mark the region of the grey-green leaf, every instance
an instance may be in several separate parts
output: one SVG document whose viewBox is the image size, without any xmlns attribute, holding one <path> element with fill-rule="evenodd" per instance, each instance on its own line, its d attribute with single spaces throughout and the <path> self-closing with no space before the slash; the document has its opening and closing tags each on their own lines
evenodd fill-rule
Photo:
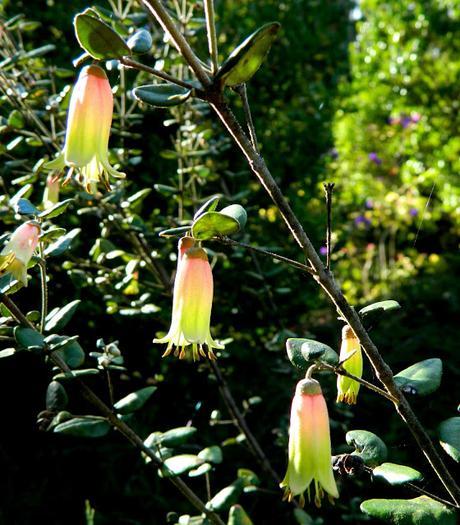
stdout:
<svg viewBox="0 0 460 525">
<path fill-rule="evenodd" d="M 235 482 L 219 491 L 205 506 L 211 510 L 219 512 L 225 511 L 229 509 L 232 505 L 236 504 L 239 498 L 242 493 L 244 486 L 242 480 L 236 480 Z"/>
<path fill-rule="evenodd" d="M 433 525 L 437 524 L 448 525 L 456 525 L 456 520 L 455 513 L 440 503 L 426 496 L 420 496 L 420 497 L 408 500 L 400 499 L 374 499 L 363 501 L 360 508 L 363 512 L 371 516 L 396 525 Z"/>
<path fill-rule="evenodd" d="M 133 53 L 138 54 L 143 54 L 148 52 L 151 48 L 153 44 L 153 40 L 150 32 L 144 29 L 141 29 L 134 34 L 128 39 L 127 44 Z"/>
<path fill-rule="evenodd" d="M 205 462 L 196 455 L 188 454 L 180 454 L 182 455 L 173 456 L 165 460 L 163 465 L 159 472 L 160 477 L 170 477 L 179 475 L 189 471 L 198 467 Z"/>
<path fill-rule="evenodd" d="M 195 427 L 187 426 L 185 427 L 178 427 L 167 431 L 163 433 L 159 439 L 159 443 L 166 447 L 173 447 L 181 445 L 187 441 L 196 434 L 197 430 Z"/>
<path fill-rule="evenodd" d="M 400 372 L 394 376 L 395 383 L 397 384 L 400 389 L 407 393 L 416 394 L 422 396 L 430 394 L 438 389 L 441 383 L 442 371 L 442 361 L 438 358 L 432 358 L 417 363 Z"/>
<path fill-rule="evenodd" d="M 180 226 L 182 227 L 173 228 L 161 231 L 159 234 L 160 237 L 165 237 L 165 238 L 181 236 L 188 232 L 190 230 L 190 226 Z"/>
<path fill-rule="evenodd" d="M 235 219 L 238 223 L 241 231 L 243 230 L 246 224 L 247 220 L 247 213 L 245 209 L 241 205 L 237 204 L 232 204 L 220 210 L 220 213 L 226 215 Z"/>
<path fill-rule="evenodd" d="M 384 463 L 373 469 L 373 475 L 377 478 L 382 479 L 392 485 L 401 485 L 409 482 L 420 481 L 424 476 L 418 471 L 410 467 L 403 465 L 391 463 Z"/>
<path fill-rule="evenodd" d="M 120 36 L 110 27 L 98 18 L 86 13 L 80 13 L 74 19 L 74 26 L 77 39 L 81 47 L 92 57 L 98 60 L 118 59 L 131 54 L 131 50 Z"/>
<path fill-rule="evenodd" d="M 279 22 L 273 22 L 265 25 L 257 30 L 248 37 L 236 48 L 232 52 L 222 65 L 216 76 L 216 80 L 228 86 L 235 86 L 246 82 L 255 74 L 262 64 L 268 53 L 275 39 L 280 28 Z"/>
<path fill-rule="evenodd" d="M 70 203 L 75 199 L 67 199 L 65 200 L 57 203 L 53 206 L 43 211 L 37 215 L 41 218 L 44 218 L 49 219 L 54 218 L 60 215 L 65 212 Z"/>
<path fill-rule="evenodd" d="M 156 107 L 166 108 L 182 104 L 191 96 L 191 90 L 174 84 L 160 84 L 156 84 L 146 85 L 135 87 L 132 92 L 134 97 L 140 101 Z"/>
<path fill-rule="evenodd" d="M 206 240 L 218 236 L 224 236 L 236 233 L 240 230 L 239 222 L 234 218 L 219 212 L 211 211 L 213 212 L 206 212 L 198 217 L 194 222 L 192 226 L 192 236 L 199 240 Z"/>
<path fill-rule="evenodd" d="M 208 211 L 214 211 L 216 208 L 218 204 L 221 197 L 218 195 L 216 195 L 207 200 L 197 211 L 194 215 L 193 219 L 195 220 L 204 213 Z"/>
<path fill-rule="evenodd" d="M 46 393 L 46 409 L 52 411 L 57 412 L 65 409 L 68 403 L 68 397 L 65 388 L 57 381 L 52 381 L 48 386 Z"/>
<path fill-rule="evenodd" d="M 27 199 L 23 198 L 19 198 L 14 204 L 14 210 L 16 214 L 27 216 L 35 216 L 39 215 L 40 211 Z"/>
<path fill-rule="evenodd" d="M 383 301 L 377 302 L 363 308 L 359 310 L 359 314 L 364 317 L 370 314 L 378 314 L 385 313 L 396 310 L 400 309 L 401 305 L 397 301 L 393 300 L 387 300 Z"/>
<path fill-rule="evenodd" d="M 53 432 L 66 434 L 78 437 L 86 437 L 95 438 L 104 436 L 110 431 L 110 424 L 105 419 L 98 417 L 81 417 L 79 418 L 74 418 L 58 425 L 53 430 Z"/>
<path fill-rule="evenodd" d="M 72 242 L 79 234 L 81 230 L 79 228 L 75 228 L 70 231 L 48 246 L 45 251 L 45 256 L 56 256 L 60 255 L 70 248 Z"/>
<path fill-rule="evenodd" d="M 376 435 L 371 432 L 364 430 L 353 430 L 346 433 L 346 442 L 355 448 L 354 454 L 360 456 L 366 464 L 371 467 L 374 467 L 382 463 L 386 460 L 388 452 L 385 443 Z"/>
<path fill-rule="evenodd" d="M 85 357 L 85 353 L 77 340 L 78 336 L 69 337 L 67 336 L 60 336 L 55 334 L 51 334 L 45 340 L 50 347 L 51 352 L 52 351 L 58 352 L 70 368 L 78 368 L 84 363 Z"/>
<path fill-rule="evenodd" d="M 253 525 L 253 523 L 241 505 L 234 505 L 230 508 L 228 521 L 227 525 Z"/>
<path fill-rule="evenodd" d="M 329 346 L 314 340 L 303 338 L 288 338 L 286 341 L 286 350 L 289 359 L 294 366 L 304 371 L 317 360 L 325 362 L 329 364 L 334 365 L 338 363 L 339 358 L 336 352 Z"/>
<path fill-rule="evenodd" d="M 44 344 L 44 337 L 37 331 L 31 328 L 17 326 L 14 330 L 14 336 L 16 340 L 21 347 L 28 348 L 43 348 Z"/>
<path fill-rule="evenodd" d="M 140 409 L 148 400 L 158 387 L 154 386 L 149 386 L 129 394 L 117 402 L 113 407 L 121 414 L 128 414 Z"/>
<path fill-rule="evenodd" d="M 74 300 L 63 307 L 55 309 L 50 312 L 46 318 L 45 331 L 48 332 L 58 332 L 66 326 L 73 316 L 77 309 L 81 301 L 79 300 Z"/>
<path fill-rule="evenodd" d="M 438 428 L 439 441 L 446 453 L 456 461 L 460 463 L 460 417 L 451 417 L 440 424 Z"/>
<path fill-rule="evenodd" d="M 216 464 L 220 464 L 223 460 L 222 449 L 218 446 L 211 446 L 204 449 L 199 452 L 198 457 L 208 462 Z"/>
</svg>

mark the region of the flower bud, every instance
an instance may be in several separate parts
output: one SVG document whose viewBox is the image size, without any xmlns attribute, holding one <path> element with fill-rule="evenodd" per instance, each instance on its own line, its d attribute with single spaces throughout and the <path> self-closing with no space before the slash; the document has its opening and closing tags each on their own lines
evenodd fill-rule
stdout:
<svg viewBox="0 0 460 525">
<path fill-rule="evenodd" d="M 300 495 L 300 506 L 304 505 L 304 493 L 307 489 L 308 501 L 310 501 L 310 487 L 312 482 L 314 483 L 315 493 L 314 499 L 316 507 L 320 507 L 324 492 L 328 493 L 330 501 L 339 496 L 332 469 L 331 448 L 328 411 L 319 382 L 313 379 L 304 379 L 297 384 L 296 391 L 292 402 L 289 435 L 289 455 L 287 472 L 279 487 L 286 489 L 284 497 L 290 501 L 295 496 Z"/>
<path fill-rule="evenodd" d="M 27 266 L 38 244 L 40 232 L 41 232 L 40 225 L 34 221 L 29 221 L 18 227 L 13 233 L 0 254 L 0 272 L 5 273 L 9 273 L 12 275 L 25 286 L 27 286 Z"/>
<path fill-rule="evenodd" d="M 342 368 L 349 373 L 361 379 L 363 370 L 363 361 L 360 343 L 350 326 L 345 326 L 342 331 L 342 341 L 340 353 L 340 362 L 343 362 Z M 344 402 L 348 404 L 356 404 L 358 394 L 360 387 L 360 383 L 344 375 L 337 375 L 337 402 Z"/>
<path fill-rule="evenodd" d="M 50 208 L 54 205 L 59 201 L 59 197 L 60 185 L 59 177 L 56 177 L 50 174 L 47 178 L 44 192 L 43 197 L 43 206 L 45 210 Z"/>
</svg>

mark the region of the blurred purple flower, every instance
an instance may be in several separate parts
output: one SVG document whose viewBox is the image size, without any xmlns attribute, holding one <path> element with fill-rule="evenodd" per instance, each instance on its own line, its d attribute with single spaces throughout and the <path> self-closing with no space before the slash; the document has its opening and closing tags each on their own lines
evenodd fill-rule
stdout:
<svg viewBox="0 0 460 525">
<path fill-rule="evenodd" d="M 416 217 L 418 214 L 418 210 L 415 208 L 410 208 L 409 213 L 412 217 Z"/>
<path fill-rule="evenodd" d="M 374 207 L 374 203 L 372 199 L 368 198 L 370 199 L 366 199 L 365 204 L 366 208 L 371 209 Z"/>
<path fill-rule="evenodd" d="M 332 148 L 329 152 L 331 157 L 335 160 L 336 159 L 339 157 L 339 154 L 336 148 Z"/>
<path fill-rule="evenodd" d="M 354 219 L 355 225 L 360 226 L 358 225 L 363 224 L 364 226 L 368 226 L 372 223 L 371 222 L 368 218 L 363 215 L 359 215 Z"/>
<path fill-rule="evenodd" d="M 405 129 L 412 123 L 412 119 L 410 117 L 406 116 L 405 115 L 402 119 L 401 117 L 401 124 L 404 129 Z"/>
<path fill-rule="evenodd" d="M 327 247 L 325 246 L 321 246 L 323 247 L 320 247 L 319 253 L 324 256 L 325 255 L 327 254 Z"/>
<path fill-rule="evenodd" d="M 382 161 L 378 156 L 377 153 L 373 152 L 372 152 L 368 154 L 368 156 L 369 160 L 375 163 L 375 164 L 379 165 L 383 162 Z"/>
<path fill-rule="evenodd" d="M 420 121 L 422 116 L 421 115 L 420 113 L 416 112 L 411 115 L 411 119 L 413 123 L 416 123 Z"/>
</svg>

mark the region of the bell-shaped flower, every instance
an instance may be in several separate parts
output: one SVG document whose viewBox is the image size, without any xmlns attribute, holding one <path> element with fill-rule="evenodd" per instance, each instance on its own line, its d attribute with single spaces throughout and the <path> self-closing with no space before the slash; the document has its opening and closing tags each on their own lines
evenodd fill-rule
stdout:
<svg viewBox="0 0 460 525">
<path fill-rule="evenodd" d="M 285 489 L 284 497 L 290 501 L 294 497 L 299 495 L 300 505 L 305 505 L 304 492 L 307 491 L 309 502 L 312 482 L 315 490 L 314 501 L 318 508 L 321 504 L 321 500 L 326 492 L 331 502 L 339 496 L 333 473 L 331 458 L 331 448 L 328 409 L 318 381 L 308 378 L 299 382 L 292 402 L 289 435 L 288 468 L 280 487 Z"/>
<path fill-rule="evenodd" d="M 60 183 L 59 178 L 49 174 L 46 180 L 46 184 L 45 189 L 43 195 L 43 206 L 45 210 L 50 208 L 56 204 L 59 200 Z"/>
<path fill-rule="evenodd" d="M 358 378 L 362 378 L 363 366 L 363 358 L 360 343 L 350 326 L 345 326 L 342 331 L 342 340 L 340 354 L 340 361 L 344 370 Z M 337 375 L 337 402 L 344 402 L 351 405 L 356 403 L 358 394 L 360 387 L 360 383 L 353 379 L 343 375 Z"/>
<path fill-rule="evenodd" d="M 100 181 L 110 190 L 109 177 L 124 178 L 124 174 L 114 169 L 110 164 L 108 158 L 108 145 L 113 112 L 113 96 L 110 84 L 104 70 L 95 64 L 83 68 L 75 85 L 71 97 L 68 111 L 65 144 L 63 150 L 58 157 L 44 165 L 48 169 L 62 171 L 66 166 L 70 168 L 66 181 L 67 182 L 75 171 L 78 179 L 83 185 L 88 193 L 96 193 L 97 185 Z"/>
<path fill-rule="evenodd" d="M 38 244 L 41 230 L 38 222 L 30 221 L 21 225 L 15 230 L 6 244 L 0 254 L 0 273 L 9 273 L 13 276 L 25 286 L 27 286 L 27 266 Z"/>
<path fill-rule="evenodd" d="M 180 358 L 185 358 L 187 354 L 187 349 L 191 346 L 193 360 L 198 360 L 200 356 L 216 359 L 212 348 L 222 349 L 224 346 L 214 341 L 210 332 L 210 323 L 213 295 L 213 279 L 211 267 L 204 249 L 196 245 L 194 239 L 190 237 L 184 237 L 179 242 L 179 248 L 177 269 L 174 286 L 173 297 L 172 319 L 169 331 L 165 337 L 152 341 L 156 343 L 167 343 L 167 348 L 163 356 L 167 356 L 172 352 Z M 207 348 L 207 355 L 203 348 L 204 344 Z"/>
</svg>

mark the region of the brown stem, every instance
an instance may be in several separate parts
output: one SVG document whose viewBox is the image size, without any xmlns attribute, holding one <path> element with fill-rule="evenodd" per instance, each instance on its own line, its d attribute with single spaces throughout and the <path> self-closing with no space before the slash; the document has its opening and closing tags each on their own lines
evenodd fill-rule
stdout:
<svg viewBox="0 0 460 525">
<path fill-rule="evenodd" d="M 63 360 L 55 351 L 48 354 L 50 360 L 66 374 L 72 375 L 75 383 L 84 397 L 107 419 L 109 423 L 134 445 L 139 450 L 149 457 L 153 465 L 157 468 L 163 467 L 163 462 L 157 457 L 152 449 L 146 446 L 141 438 L 128 425 L 118 418 L 116 414 L 79 378 L 74 375 L 73 372 Z M 171 476 L 167 478 L 189 501 L 199 511 L 205 514 L 210 521 L 216 525 L 225 525 L 219 516 L 215 513 L 206 508 L 204 503 L 189 487 L 179 476 Z M 6 294 L 0 294 L 0 300 L 8 309 L 16 320 L 24 326 L 36 330 L 35 326 L 26 317 L 12 300 Z"/>
<path fill-rule="evenodd" d="M 303 228 L 278 186 L 261 156 L 254 149 L 250 141 L 221 95 L 213 93 L 209 97 L 211 105 L 227 130 L 243 153 L 256 176 L 279 210 L 294 239 L 300 246 L 306 258 L 315 271 L 314 278 L 327 294 L 338 312 L 351 327 L 358 338 L 378 378 L 388 391 L 396 400 L 395 407 L 398 413 L 408 427 L 426 458 L 444 486 L 456 504 L 460 504 L 460 489 L 442 459 L 424 428 L 419 421 L 405 397 L 394 382 L 392 371 L 381 355 L 365 329 L 358 314 L 348 303 L 333 276 L 323 265 L 320 258 Z"/>
<path fill-rule="evenodd" d="M 245 436 L 252 451 L 259 461 L 263 469 L 270 475 L 277 485 L 280 483 L 280 477 L 273 468 L 257 440 L 252 433 L 248 426 L 244 417 L 241 413 L 232 395 L 227 383 L 224 378 L 218 365 L 215 361 L 209 360 L 210 365 L 216 378 L 221 394 L 230 413 L 233 418 L 235 423 L 239 429 Z"/>
<path fill-rule="evenodd" d="M 332 221 L 332 196 L 335 183 L 326 183 L 322 186 L 324 186 L 326 202 L 327 214 L 326 242 L 327 257 L 326 262 L 326 270 L 330 271 L 331 266 L 330 262 L 331 258 L 331 243 Z"/>
</svg>

